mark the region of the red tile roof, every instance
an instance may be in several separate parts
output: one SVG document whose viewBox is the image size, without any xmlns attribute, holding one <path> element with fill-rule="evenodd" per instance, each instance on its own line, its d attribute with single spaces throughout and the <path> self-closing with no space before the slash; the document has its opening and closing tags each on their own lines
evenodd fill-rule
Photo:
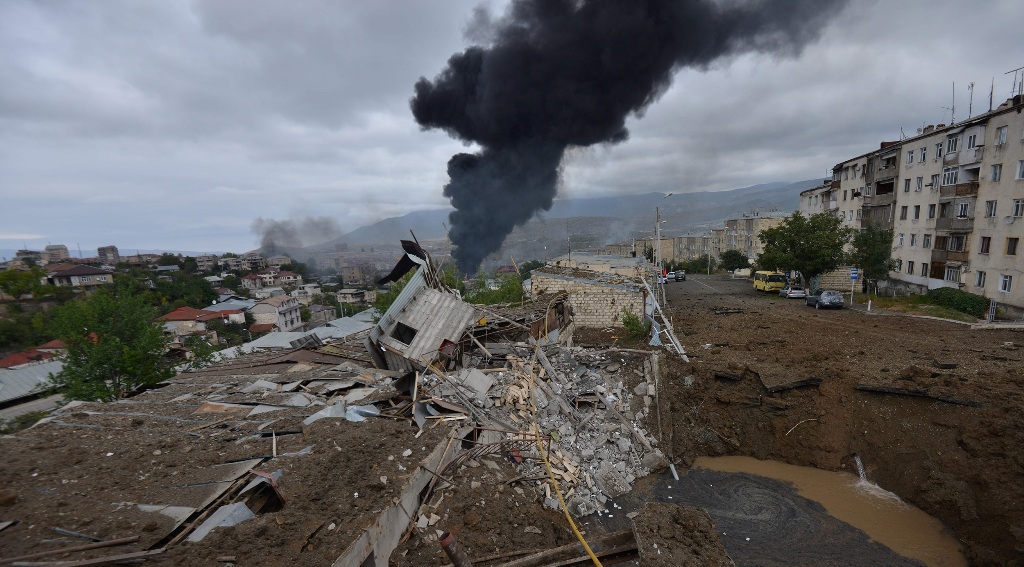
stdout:
<svg viewBox="0 0 1024 567">
<path fill-rule="evenodd" d="M 0 368 L 9 368 L 33 362 L 41 361 L 50 359 L 53 355 L 51 353 L 43 352 L 34 349 L 30 349 L 22 352 L 10 355 L 6 358 L 0 359 Z"/>
<path fill-rule="evenodd" d="M 250 332 L 258 333 L 261 332 L 269 332 L 273 330 L 277 325 L 273 323 L 255 323 L 249 327 Z"/>
<path fill-rule="evenodd" d="M 66 347 L 65 343 L 59 339 L 55 339 L 43 344 L 36 347 L 37 350 L 50 350 L 65 349 Z"/>
<path fill-rule="evenodd" d="M 241 279 L 246 280 L 251 280 L 256 279 L 260 280 L 264 279 L 260 276 L 255 274 L 250 274 L 245 276 L 244 277 L 243 275 Z"/>
<path fill-rule="evenodd" d="M 211 312 L 186 306 L 177 309 L 158 318 L 159 320 L 172 321 L 207 321 L 219 318 L 219 314 L 215 312 Z"/>
</svg>

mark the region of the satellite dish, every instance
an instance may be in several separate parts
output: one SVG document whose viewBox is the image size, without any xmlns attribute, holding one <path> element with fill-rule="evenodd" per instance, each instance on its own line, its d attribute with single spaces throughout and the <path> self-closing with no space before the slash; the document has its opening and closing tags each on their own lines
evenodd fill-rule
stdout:
<svg viewBox="0 0 1024 567">
<path fill-rule="evenodd" d="M 1017 217 L 1010 216 L 1006 216 L 1005 219 L 1004 219 L 1007 224 L 1011 224 L 1015 221 L 1013 220 Z"/>
</svg>

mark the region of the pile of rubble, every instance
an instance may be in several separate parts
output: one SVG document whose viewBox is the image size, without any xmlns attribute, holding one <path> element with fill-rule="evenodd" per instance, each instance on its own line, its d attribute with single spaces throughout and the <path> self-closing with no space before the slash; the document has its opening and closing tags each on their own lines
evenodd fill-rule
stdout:
<svg viewBox="0 0 1024 567">
<path fill-rule="evenodd" d="M 630 369 L 623 367 L 624 358 L 613 359 L 607 354 L 590 354 L 583 349 L 555 346 L 539 348 L 511 346 L 503 366 L 464 369 L 449 375 L 439 372 L 426 374 L 421 381 L 425 404 L 438 400 L 466 404 L 465 413 L 482 426 L 477 442 L 478 448 L 495 447 L 509 441 L 534 440 L 524 449 L 511 454 L 522 479 L 532 479 L 549 507 L 560 508 L 550 477 L 555 476 L 571 513 L 580 517 L 603 511 L 608 500 L 629 491 L 635 480 L 667 464 L 655 440 L 640 425 L 645 417 L 657 411 L 653 357 Z M 553 475 L 547 475 L 543 462 L 545 456 L 549 461 Z M 628 382 L 640 382 L 631 388 Z"/>
</svg>

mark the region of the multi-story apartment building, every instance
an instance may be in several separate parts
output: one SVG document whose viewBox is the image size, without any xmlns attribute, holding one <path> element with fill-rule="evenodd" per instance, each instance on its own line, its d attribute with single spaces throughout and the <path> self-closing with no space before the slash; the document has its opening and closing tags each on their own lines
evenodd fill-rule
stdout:
<svg viewBox="0 0 1024 567">
<path fill-rule="evenodd" d="M 107 264 L 112 266 L 117 264 L 120 260 L 120 256 L 117 247 L 113 245 L 101 247 L 97 249 L 99 261 L 104 264 Z"/>
<path fill-rule="evenodd" d="M 203 255 L 197 255 L 195 258 L 198 270 L 204 272 L 209 272 L 213 271 L 215 265 L 219 264 L 217 255 L 205 254 Z"/>
<path fill-rule="evenodd" d="M 70 258 L 70 255 L 67 246 L 62 244 L 52 244 L 45 247 L 43 255 L 47 263 L 57 263 Z"/>
<path fill-rule="evenodd" d="M 869 223 L 894 229 L 893 254 L 895 266 L 889 280 L 920 291 L 942 287 L 956 287 L 994 299 L 1003 304 L 1024 310 L 1024 217 L 1024 97 L 1017 95 L 990 112 L 951 125 L 926 126 L 918 135 L 895 143 L 883 143 L 880 149 L 835 166 L 831 191 L 837 205 L 829 208 L 844 218 L 844 224 L 858 228 Z M 801 193 L 801 210 L 811 211 L 826 199 L 829 192 L 820 187 Z"/>
</svg>

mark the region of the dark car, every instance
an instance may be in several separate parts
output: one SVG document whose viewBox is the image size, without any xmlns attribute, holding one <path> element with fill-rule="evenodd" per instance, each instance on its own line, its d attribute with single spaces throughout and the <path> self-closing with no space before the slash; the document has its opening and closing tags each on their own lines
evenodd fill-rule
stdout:
<svg viewBox="0 0 1024 567">
<path fill-rule="evenodd" d="M 844 307 L 844 299 L 841 292 L 832 290 L 819 290 L 807 295 L 804 302 L 808 306 L 813 306 L 818 309 L 825 308 L 835 308 L 840 309 Z"/>
<path fill-rule="evenodd" d="M 686 281 L 686 274 L 685 270 L 677 270 L 675 273 L 674 277 L 675 281 Z"/>
</svg>

